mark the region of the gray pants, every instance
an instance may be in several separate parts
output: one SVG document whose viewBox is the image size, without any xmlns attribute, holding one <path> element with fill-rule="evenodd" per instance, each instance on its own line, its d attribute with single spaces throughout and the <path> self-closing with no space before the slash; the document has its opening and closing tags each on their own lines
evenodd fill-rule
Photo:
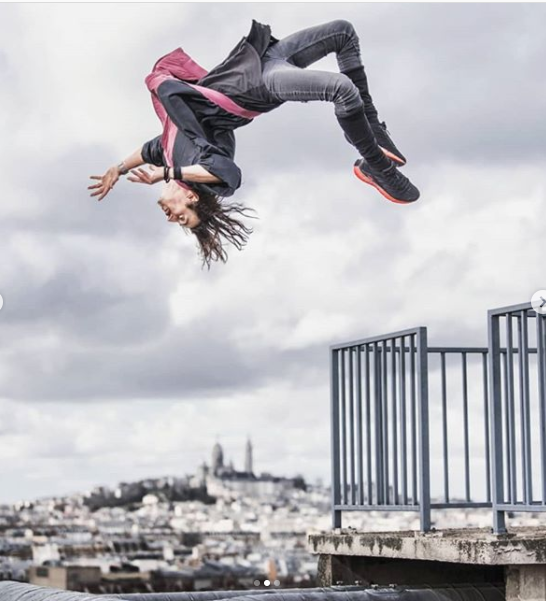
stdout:
<svg viewBox="0 0 546 601">
<path fill-rule="evenodd" d="M 336 116 L 342 118 L 353 114 L 362 108 L 363 102 L 358 89 L 345 74 L 316 70 L 306 70 L 305 68 L 331 53 L 335 53 L 340 71 L 345 72 L 362 66 L 358 37 L 351 23 L 344 20 L 335 20 L 330 22 L 299 31 L 282 39 L 267 50 L 263 62 L 263 79 L 271 94 L 279 100 L 304 102 L 317 100 L 333 102 Z"/>
</svg>

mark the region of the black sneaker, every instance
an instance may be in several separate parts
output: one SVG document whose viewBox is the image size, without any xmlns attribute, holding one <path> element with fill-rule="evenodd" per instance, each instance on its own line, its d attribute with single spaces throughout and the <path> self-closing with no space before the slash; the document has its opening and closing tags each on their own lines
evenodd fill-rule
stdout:
<svg viewBox="0 0 546 601">
<path fill-rule="evenodd" d="M 406 159 L 403 154 L 399 151 L 390 137 L 387 127 L 385 122 L 380 123 L 377 122 L 369 124 L 373 132 L 377 142 L 385 155 L 397 163 L 398 166 L 402 166 L 406 164 Z"/>
<path fill-rule="evenodd" d="M 407 204 L 417 201 L 420 195 L 419 190 L 411 183 L 409 179 L 399 172 L 394 164 L 383 171 L 373 169 L 364 159 L 360 159 L 355 162 L 353 170 L 356 176 L 362 181 L 371 185 L 377 189 L 384 197 L 393 202 L 401 204 Z"/>
</svg>

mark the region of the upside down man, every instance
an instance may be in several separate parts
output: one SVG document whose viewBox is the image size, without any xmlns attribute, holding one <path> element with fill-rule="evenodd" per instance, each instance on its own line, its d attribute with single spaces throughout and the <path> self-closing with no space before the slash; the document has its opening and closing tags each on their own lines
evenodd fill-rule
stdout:
<svg viewBox="0 0 546 601">
<path fill-rule="evenodd" d="M 279 40 L 273 37 L 269 27 L 253 21 L 251 29 L 220 65 L 207 72 L 179 48 L 159 60 L 146 80 L 156 112 L 163 126 L 163 133 L 136 150 L 119 164 L 108 169 L 104 175 L 90 177 L 97 182 L 90 186 L 91 195 L 103 199 L 123 174 L 132 182 L 146 184 L 165 183 L 158 203 L 169 221 L 180 225 L 195 234 L 203 263 L 209 267 L 212 261 L 227 261 L 226 241 L 241 250 L 252 230 L 240 219 L 249 214 L 243 205 L 228 200 L 241 185 L 241 172 L 234 161 L 235 143 L 234 130 L 251 123 L 253 119 L 288 102 L 328 101 L 334 104 L 335 116 L 347 140 L 361 156 L 353 166 L 354 174 L 362 181 L 373 186 L 388 200 L 402 204 L 412 203 L 419 198 L 419 190 L 397 169 L 407 161 L 393 142 L 373 103 L 360 53 L 359 41 L 353 26 L 345 20 L 336 20 L 299 31 Z M 334 52 L 340 73 L 307 69 L 313 63 Z M 149 170 L 141 167 L 150 164 Z"/>
</svg>

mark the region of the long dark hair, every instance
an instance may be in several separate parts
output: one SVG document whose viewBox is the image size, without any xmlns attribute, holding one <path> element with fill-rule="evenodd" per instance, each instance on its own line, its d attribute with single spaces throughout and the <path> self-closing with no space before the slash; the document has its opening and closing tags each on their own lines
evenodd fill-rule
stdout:
<svg viewBox="0 0 546 601">
<path fill-rule="evenodd" d="M 203 265 L 210 269 L 211 261 L 220 261 L 226 264 L 228 256 L 225 246 L 226 241 L 240 250 L 246 245 L 249 235 L 253 232 L 252 228 L 244 224 L 237 216 L 248 218 L 256 218 L 253 210 L 239 203 L 231 202 L 226 202 L 223 198 L 208 192 L 199 191 L 199 200 L 190 206 L 196 213 L 200 221 L 199 225 L 189 230 L 195 235 Z"/>
</svg>

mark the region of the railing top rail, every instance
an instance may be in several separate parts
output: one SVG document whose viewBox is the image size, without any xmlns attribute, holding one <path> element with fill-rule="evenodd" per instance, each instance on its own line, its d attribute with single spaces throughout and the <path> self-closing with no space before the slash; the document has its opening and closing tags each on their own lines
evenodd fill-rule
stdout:
<svg viewBox="0 0 546 601">
<path fill-rule="evenodd" d="M 464 353 L 485 354 L 489 351 L 487 347 L 447 347 L 433 346 L 429 346 L 427 350 L 431 353 Z"/>
<path fill-rule="evenodd" d="M 461 354 L 463 353 L 468 354 L 488 354 L 488 347 L 428 347 L 428 352 L 438 354 L 444 353 Z M 537 348 L 530 347 L 525 351 L 531 354 L 537 354 Z M 499 349 L 501 354 L 506 354 L 507 350 L 504 346 Z M 519 348 L 514 348 L 510 351 L 515 354 L 519 353 Z"/>
<path fill-rule="evenodd" d="M 354 347 L 390 340 L 394 338 L 399 338 L 404 336 L 417 335 L 423 331 L 426 331 L 426 327 L 422 326 L 377 336 L 341 343 L 334 344 L 330 346 L 330 351 L 343 350 Z"/>
<path fill-rule="evenodd" d="M 489 349 L 486 347 L 430 346 L 427 349 L 429 353 L 436 354 L 479 354 L 483 355 L 488 353 Z M 402 335 L 406 336 L 417 333 L 412 330 L 404 333 L 395 333 L 347 343 L 340 343 L 330 346 L 330 350 L 344 350 L 373 343 L 400 337 Z M 527 352 L 531 354 L 537 354 L 537 348 L 527 348 Z M 510 351 L 515 354 L 519 353 L 519 348 L 514 348 Z M 503 354 L 507 352 L 506 348 L 502 347 L 498 350 Z M 390 346 L 385 351 L 391 352 Z M 410 350 L 406 345 L 405 350 Z"/>
<path fill-rule="evenodd" d="M 520 312 L 526 310 L 530 312 L 530 316 L 536 316 L 536 313 L 532 307 L 531 302 L 520 303 L 520 304 L 502 307 L 488 310 L 488 316 L 490 317 L 508 315 L 508 314 Z"/>
</svg>

